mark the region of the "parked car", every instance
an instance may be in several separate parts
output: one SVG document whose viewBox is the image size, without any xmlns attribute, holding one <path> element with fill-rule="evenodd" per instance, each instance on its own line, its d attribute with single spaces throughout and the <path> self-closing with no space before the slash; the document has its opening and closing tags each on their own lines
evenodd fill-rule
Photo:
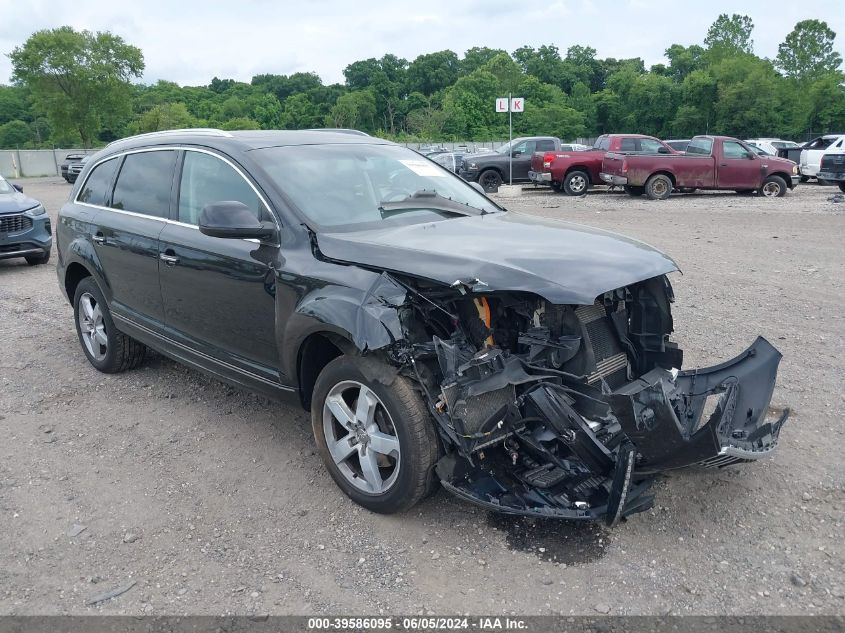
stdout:
<svg viewBox="0 0 845 633">
<path fill-rule="evenodd" d="M 22 186 L 11 184 L 0 175 L 0 259 L 24 258 L 29 265 L 45 264 L 49 261 L 52 245 L 51 221 L 44 207 L 39 201 L 24 195 Z"/>
<path fill-rule="evenodd" d="M 445 152 L 430 156 L 431 160 L 444 167 L 450 171 L 457 174 L 461 167 L 466 156 L 471 155 L 471 154 L 464 152 Z"/>
<path fill-rule="evenodd" d="M 316 445 L 330 475 L 348 497 L 374 512 L 395 512 L 412 506 L 440 484 L 455 495 L 495 511 L 546 517 L 616 521 L 652 506 L 649 484 L 658 473 L 687 465 L 721 466 L 761 458 L 773 451 L 788 413 L 768 414 L 780 353 L 761 337 L 737 358 L 706 369 L 681 371 L 683 352 L 671 341 L 673 292 L 667 275 L 678 269 L 673 259 L 639 241 L 573 224 L 506 211 L 463 180 L 411 150 L 380 139 L 322 132 L 266 131 L 241 132 L 181 131 L 126 139 L 106 147 L 91 160 L 58 217 L 58 282 L 74 309 L 74 321 L 82 351 L 94 368 L 111 374 L 141 364 L 147 346 L 229 382 L 300 403 L 310 411 Z"/>
<path fill-rule="evenodd" d="M 560 139 L 553 137 L 520 137 L 492 152 L 473 155 L 471 159 L 465 161 L 459 173 L 466 181 L 477 182 L 488 192 L 496 191 L 503 182 L 508 182 L 510 177 L 511 161 L 512 167 L 513 183 L 530 182 L 529 171 L 534 152 L 553 151 L 559 151 L 562 145 Z"/>
<path fill-rule="evenodd" d="M 71 164 L 79 164 L 86 155 L 87 154 L 81 153 L 70 153 L 66 155 L 65 160 L 66 161 L 61 164 L 60 169 L 61 175 L 66 181 L 71 182 L 69 178 L 69 168 Z"/>
<path fill-rule="evenodd" d="M 822 156 L 818 177 L 820 181 L 828 182 L 832 184 L 837 184 L 842 192 L 845 193 L 845 150 L 834 153 L 827 153 Z"/>
<path fill-rule="evenodd" d="M 803 178 L 817 177 L 818 172 L 820 168 L 821 157 L 828 151 L 837 152 L 845 147 L 845 135 L 835 134 L 831 134 L 816 138 L 804 145 L 800 155 L 800 173 Z"/>
<path fill-rule="evenodd" d="M 592 185 L 600 183 L 601 162 L 608 151 L 627 151 L 649 153 L 674 153 L 673 149 L 654 137 L 632 134 L 610 134 L 600 136 L 590 150 L 579 152 L 558 151 L 536 152 L 532 158 L 529 176 L 534 183 L 550 185 L 568 195 L 584 195 Z"/>
<path fill-rule="evenodd" d="M 756 139 L 751 139 L 744 141 L 749 145 L 764 150 L 767 155 L 776 156 L 780 156 L 786 158 L 787 156 L 781 156 L 780 150 L 790 150 L 800 148 L 798 143 L 777 138 L 760 138 Z"/>
<path fill-rule="evenodd" d="M 638 196 L 644 193 L 651 199 L 666 199 L 675 189 L 727 189 L 745 193 L 757 191 L 766 196 L 782 196 L 796 185 L 799 179 L 797 167 L 792 161 L 775 157 L 761 157 L 749 146 L 734 138 L 721 136 L 696 136 L 690 142 L 685 153 L 670 156 L 633 154 L 615 152 L 606 154 L 603 162 L 601 178 L 609 184 L 622 185 L 630 195 Z"/>
<path fill-rule="evenodd" d="M 86 163 L 90 160 L 91 156 L 83 156 L 79 161 L 71 162 L 68 166 L 66 177 L 66 180 L 71 184 L 75 183 L 76 180 L 83 169 Z"/>
</svg>

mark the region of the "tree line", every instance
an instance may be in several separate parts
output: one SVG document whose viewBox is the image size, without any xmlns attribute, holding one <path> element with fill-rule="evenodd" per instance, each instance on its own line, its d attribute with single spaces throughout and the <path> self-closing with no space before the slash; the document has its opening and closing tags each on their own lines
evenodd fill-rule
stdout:
<svg viewBox="0 0 845 633">
<path fill-rule="evenodd" d="M 646 68 L 642 59 L 598 58 L 593 47 L 572 44 L 563 53 L 556 45 L 524 46 L 510 53 L 497 48 L 473 47 L 461 56 L 449 49 L 420 55 L 411 62 L 391 54 L 350 63 L 343 71 L 345 82 L 326 85 L 315 72 L 255 75 L 249 83 L 215 77 L 206 86 L 180 86 L 164 79 L 152 85 L 133 83 L 144 71 L 143 51 L 108 32 L 77 31 L 68 26 L 36 32 L 9 54 L 13 68 L 12 85 L 0 85 L 0 147 L 96 146 L 130 134 L 182 127 L 219 127 L 225 129 L 294 129 L 345 126 L 400 141 L 492 140 L 507 136 L 507 115 L 494 112 L 494 98 L 512 93 L 526 100 L 525 112 L 514 117 L 514 133 L 554 135 L 568 140 L 611 132 L 639 132 L 665 138 L 682 138 L 705 132 L 743 137 L 772 136 L 799 139 L 818 133 L 845 131 L 845 95 L 842 57 L 834 49 L 836 35 L 823 20 L 802 20 L 787 34 L 774 59 L 761 58 L 754 53 L 752 20 L 747 16 L 722 14 L 712 23 L 702 44 L 674 44 L 665 50 L 666 62 Z"/>
</svg>

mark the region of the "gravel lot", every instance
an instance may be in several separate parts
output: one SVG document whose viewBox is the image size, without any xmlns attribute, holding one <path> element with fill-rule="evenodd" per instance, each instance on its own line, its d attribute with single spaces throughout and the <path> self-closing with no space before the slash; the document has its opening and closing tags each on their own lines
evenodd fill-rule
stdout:
<svg viewBox="0 0 845 633">
<path fill-rule="evenodd" d="M 685 274 L 674 276 L 676 338 L 685 349 L 687 367 L 732 358 L 762 333 L 785 354 L 773 403 L 794 409 L 774 459 L 718 471 L 681 471 L 657 483 L 657 507 L 609 531 L 597 525 L 533 522 L 493 516 L 441 492 L 407 514 L 385 517 L 362 511 L 339 492 L 315 455 L 307 413 L 237 390 L 156 355 L 137 370 L 113 377 L 97 373 L 84 359 L 73 328 L 72 311 L 60 294 L 53 264 L 32 268 L 17 260 L 0 262 L 0 316 L 5 334 L 0 351 L 0 608 L 1 614 L 264 614 L 376 613 L 651 614 L 835 614 L 845 612 L 845 494 L 843 435 L 845 348 L 845 204 L 829 202 L 836 188 L 804 185 L 781 200 L 721 194 L 693 194 L 657 203 L 601 191 L 574 200 L 540 189 L 504 203 L 511 208 L 615 230 L 643 239 L 674 256 Z M 24 180 L 26 193 L 43 200 L 53 218 L 70 190 L 61 179 Z M 134 583 L 121 597 L 88 606 L 99 594 Z"/>
</svg>

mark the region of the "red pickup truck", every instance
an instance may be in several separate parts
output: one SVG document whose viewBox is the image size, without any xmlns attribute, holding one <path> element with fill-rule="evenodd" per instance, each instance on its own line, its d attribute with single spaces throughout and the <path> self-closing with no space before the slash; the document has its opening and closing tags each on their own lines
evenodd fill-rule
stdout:
<svg viewBox="0 0 845 633">
<path fill-rule="evenodd" d="M 604 156 L 608 152 L 625 152 L 649 154 L 676 154 L 675 150 L 658 139 L 650 136 L 633 134 L 607 134 L 598 137 L 591 149 L 580 151 L 557 151 L 535 152 L 532 157 L 530 170 L 528 174 L 530 180 L 538 184 L 550 185 L 568 195 L 583 195 L 594 184 L 601 184 L 599 176 Z"/>
<path fill-rule="evenodd" d="M 760 156 L 748 145 L 734 138 L 721 136 L 696 136 L 691 140 L 684 153 L 668 156 L 652 156 L 617 152 L 607 153 L 604 158 L 600 177 L 607 184 L 623 186 L 630 195 L 638 196 L 644 193 L 651 199 L 665 199 L 675 190 L 711 189 L 734 190 L 741 193 L 759 192 L 763 195 L 771 197 L 782 196 L 799 182 L 798 167 L 793 161 L 770 156 Z"/>
</svg>

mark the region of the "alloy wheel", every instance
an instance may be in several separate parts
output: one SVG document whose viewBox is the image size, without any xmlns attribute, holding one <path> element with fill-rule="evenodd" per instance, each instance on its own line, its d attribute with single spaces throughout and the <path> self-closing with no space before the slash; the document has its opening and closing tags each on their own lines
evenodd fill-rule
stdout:
<svg viewBox="0 0 845 633">
<path fill-rule="evenodd" d="M 763 186 L 762 191 L 763 195 L 767 197 L 777 197 L 781 192 L 780 185 L 776 182 L 768 182 Z"/>
<path fill-rule="evenodd" d="M 569 184 L 570 190 L 574 193 L 581 193 L 585 190 L 586 186 L 586 181 L 584 177 L 579 175 L 574 177 L 570 179 Z"/>
<path fill-rule="evenodd" d="M 328 450 L 338 470 L 349 483 L 364 493 L 376 495 L 384 494 L 397 482 L 400 466 L 400 442 L 390 414 L 377 394 L 370 388 L 356 381 L 343 381 L 334 386 L 326 397 L 323 409 L 323 429 Z"/>
<path fill-rule="evenodd" d="M 91 357 L 98 361 L 103 361 L 108 351 L 108 338 L 102 312 L 96 298 L 91 294 L 86 292 L 79 297 L 78 321 L 83 342 Z"/>
</svg>

